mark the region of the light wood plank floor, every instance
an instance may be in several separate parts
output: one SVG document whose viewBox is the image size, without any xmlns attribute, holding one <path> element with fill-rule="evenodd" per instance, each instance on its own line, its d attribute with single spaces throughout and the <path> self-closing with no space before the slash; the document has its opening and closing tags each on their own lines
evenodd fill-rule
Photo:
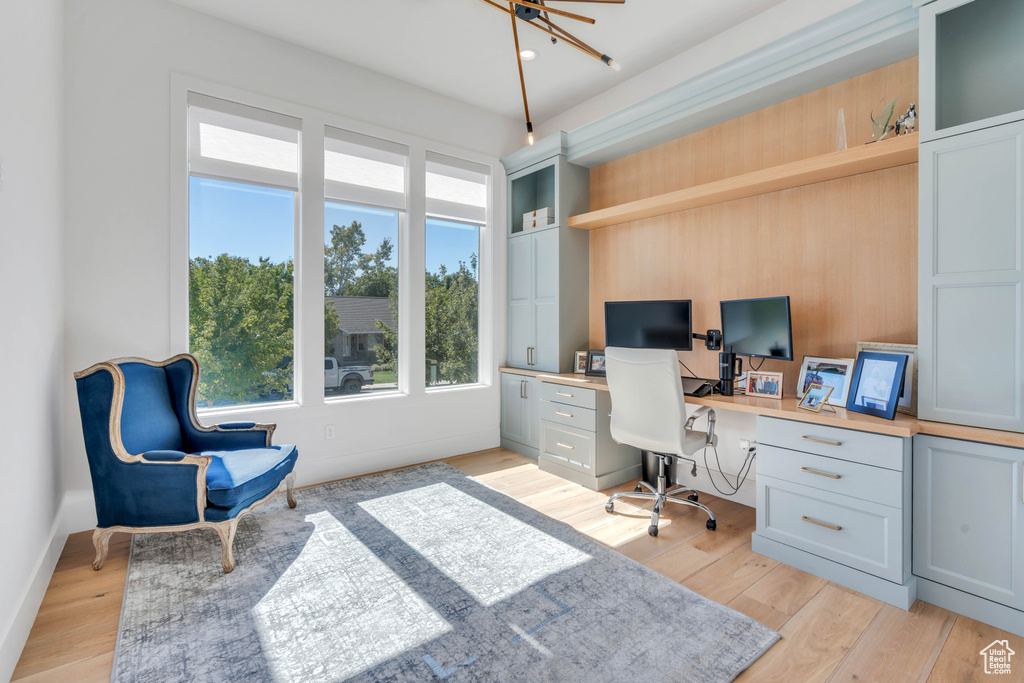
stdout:
<svg viewBox="0 0 1024 683">
<path fill-rule="evenodd" d="M 603 511 L 608 492 L 596 493 L 539 470 L 534 461 L 503 449 L 495 449 L 444 460 L 470 475 L 708 597 L 728 605 L 779 631 L 784 637 L 737 680 L 744 682 L 765 682 L 914 681 L 937 683 L 987 680 L 978 651 L 993 640 L 1008 638 L 1023 653 L 1024 643 L 1016 636 L 920 601 L 908 613 L 752 552 L 749 537 L 755 526 L 753 510 L 729 500 L 700 494 L 719 519 L 717 532 L 706 531 L 704 517 L 690 508 L 670 505 L 663 514 L 658 538 L 648 536 L 649 510 L 618 502 L 614 516 Z M 94 555 L 89 532 L 69 537 L 12 680 L 28 683 L 109 681 L 129 550 L 128 536 L 114 535 L 104 570 L 93 572 L 90 563 Z M 1024 680 L 1024 660 L 1019 665 L 1016 680 Z M 632 482 L 612 490 L 632 489 Z"/>
</svg>

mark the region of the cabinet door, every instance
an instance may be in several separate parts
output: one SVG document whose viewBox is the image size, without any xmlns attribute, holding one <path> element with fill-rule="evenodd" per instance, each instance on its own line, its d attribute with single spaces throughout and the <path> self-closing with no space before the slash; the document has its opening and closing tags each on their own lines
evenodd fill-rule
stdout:
<svg viewBox="0 0 1024 683">
<path fill-rule="evenodd" d="M 532 369 L 559 373 L 559 234 L 557 229 L 550 229 L 532 235 L 534 272 L 533 318 L 535 334 Z"/>
<path fill-rule="evenodd" d="M 509 335 L 508 362 L 511 367 L 530 368 L 528 349 L 535 345 L 535 325 L 533 309 L 533 235 L 524 235 L 509 239 L 508 244 L 509 292 L 508 298 L 509 312 Z"/>
<path fill-rule="evenodd" d="M 525 378 L 524 392 L 525 396 L 523 411 L 524 424 L 523 429 L 526 444 L 533 447 L 540 447 L 540 380 L 533 378 Z"/>
<path fill-rule="evenodd" d="M 522 443 L 526 443 L 528 437 L 524 430 L 526 423 L 524 416 L 524 410 L 526 403 L 523 398 L 526 378 L 518 375 L 501 373 L 501 436 Z"/>
<path fill-rule="evenodd" d="M 1022 171 L 1024 123 L 1015 123 L 922 144 L 920 158 L 919 363 L 919 416 L 925 419 L 1024 432 L 1024 357 L 1022 353 L 1021 242 L 1024 183 Z"/>
<path fill-rule="evenodd" d="M 1024 539 L 1020 531 L 1023 522 L 1022 481 L 1024 450 L 920 435 L 914 438 L 914 457 L 913 574 L 1018 609 L 1024 608 Z"/>
</svg>

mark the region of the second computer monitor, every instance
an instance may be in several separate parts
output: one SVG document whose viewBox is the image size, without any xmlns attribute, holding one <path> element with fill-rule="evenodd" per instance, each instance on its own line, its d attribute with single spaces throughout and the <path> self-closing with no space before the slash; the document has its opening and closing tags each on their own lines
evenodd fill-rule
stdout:
<svg viewBox="0 0 1024 683">
<path fill-rule="evenodd" d="M 723 349 L 739 355 L 787 360 L 793 360 L 793 348 L 789 296 L 727 301 L 721 301 L 722 335 Z"/>
<path fill-rule="evenodd" d="M 690 300 L 605 302 L 605 346 L 612 347 L 692 350 L 692 316 Z"/>
</svg>

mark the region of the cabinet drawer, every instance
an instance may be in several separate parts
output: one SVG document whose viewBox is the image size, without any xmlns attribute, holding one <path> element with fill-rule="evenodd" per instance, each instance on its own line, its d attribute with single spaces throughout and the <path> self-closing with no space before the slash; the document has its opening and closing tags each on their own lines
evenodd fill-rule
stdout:
<svg viewBox="0 0 1024 683">
<path fill-rule="evenodd" d="M 592 432 L 596 431 L 596 411 L 592 409 L 541 400 L 540 413 L 541 419 Z"/>
<path fill-rule="evenodd" d="M 904 469 L 904 441 L 901 437 L 888 436 L 854 430 L 838 428 L 790 420 L 783 420 L 758 416 L 757 421 L 757 439 L 759 443 L 831 457 L 899 471 Z"/>
<path fill-rule="evenodd" d="M 757 531 L 763 536 L 836 562 L 898 583 L 902 583 L 902 514 L 900 510 L 867 501 L 863 501 L 792 483 L 759 474 L 757 478 Z"/>
<path fill-rule="evenodd" d="M 592 409 L 596 409 L 596 391 L 592 389 L 583 389 L 576 387 L 542 382 L 540 396 L 542 400 Z"/>
<path fill-rule="evenodd" d="M 595 433 L 544 421 L 541 421 L 541 457 L 551 459 L 564 465 L 573 467 L 584 472 L 593 473 L 596 435 Z"/>
<path fill-rule="evenodd" d="M 903 473 L 893 470 L 761 444 L 758 449 L 757 476 L 765 475 L 781 480 L 897 508 L 903 508 Z"/>
</svg>

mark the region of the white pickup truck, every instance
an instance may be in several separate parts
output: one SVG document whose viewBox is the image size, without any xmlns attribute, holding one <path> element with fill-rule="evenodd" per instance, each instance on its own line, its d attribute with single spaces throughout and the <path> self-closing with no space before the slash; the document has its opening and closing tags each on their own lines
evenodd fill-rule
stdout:
<svg viewBox="0 0 1024 683">
<path fill-rule="evenodd" d="M 354 366 L 340 367 L 335 359 L 331 357 L 326 357 L 324 365 L 324 385 L 325 391 L 338 391 L 348 394 L 358 394 L 364 386 L 374 384 L 373 371 L 369 366 Z"/>
</svg>

